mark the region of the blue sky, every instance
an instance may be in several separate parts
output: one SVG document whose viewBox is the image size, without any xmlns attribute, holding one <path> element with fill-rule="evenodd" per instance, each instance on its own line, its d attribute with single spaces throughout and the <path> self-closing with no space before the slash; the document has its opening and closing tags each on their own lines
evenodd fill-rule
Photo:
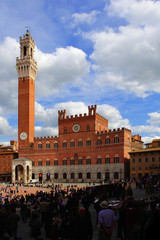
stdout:
<svg viewBox="0 0 160 240">
<path fill-rule="evenodd" d="M 159 42 L 160 36 L 160 1 L 148 0 L 70 0 L 4 0 L 0 0 L 0 86 L 0 143 L 8 144 L 9 140 L 17 139 L 18 118 L 17 113 L 18 99 L 18 79 L 15 67 L 16 63 L 16 57 L 19 57 L 19 37 L 23 35 L 26 30 L 25 26 L 29 26 L 29 30 L 36 43 L 35 56 L 38 66 L 38 71 L 36 79 L 36 108 L 35 113 L 36 119 L 35 136 L 53 136 L 58 135 L 57 111 L 61 109 L 66 109 L 68 115 L 88 112 L 87 106 L 97 104 L 98 108 L 98 113 L 105 117 L 109 120 L 109 129 L 125 127 L 131 129 L 133 134 L 140 134 L 145 143 L 160 137 L 160 105 L 159 101 L 160 93 L 160 46 Z"/>
</svg>

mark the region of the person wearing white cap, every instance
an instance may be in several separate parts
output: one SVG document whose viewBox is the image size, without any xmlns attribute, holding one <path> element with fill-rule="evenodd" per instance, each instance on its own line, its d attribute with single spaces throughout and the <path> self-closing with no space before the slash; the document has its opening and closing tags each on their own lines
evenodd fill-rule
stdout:
<svg viewBox="0 0 160 240">
<path fill-rule="evenodd" d="M 108 202 L 106 201 L 102 201 L 100 204 L 100 206 L 102 210 L 99 212 L 98 217 L 99 234 L 99 240 L 110 240 L 114 227 L 116 221 L 116 217 L 113 210 L 109 209 L 108 206 Z"/>
</svg>

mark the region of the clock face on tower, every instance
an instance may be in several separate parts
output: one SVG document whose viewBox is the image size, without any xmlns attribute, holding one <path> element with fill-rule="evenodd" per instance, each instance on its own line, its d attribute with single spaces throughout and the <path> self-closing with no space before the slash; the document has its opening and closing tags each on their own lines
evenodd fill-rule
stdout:
<svg viewBox="0 0 160 240">
<path fill-rule="evenodd" d="M 80 125 L 78 124 L 74 124 L 76 125 L 73 125 L 72 129 L 74 132 L 78 132 L 80 129 Z"/>
<path fill-rule="evenodd" d="M 22 132 L 20 135 L 20 139 L 22 140 L 26 140 L 27 138 L 27 133 L 26 132 Z"/>
</svg>

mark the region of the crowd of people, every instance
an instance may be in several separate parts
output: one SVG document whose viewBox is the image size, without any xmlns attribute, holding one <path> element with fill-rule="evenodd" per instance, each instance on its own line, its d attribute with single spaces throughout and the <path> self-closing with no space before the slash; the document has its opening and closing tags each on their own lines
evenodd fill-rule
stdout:
<svg viewBox="0 0 160 240">
<path fill-rule="evenodd" d="M 99 240 L 110 240 L 113 232 L 116 227 L 117 239 L 130 240 L 145 240 L 156 239 L 159 233 L 160 215 L 160 198 L 156 195 L 151 195 L 149 199 L 135 200 L 131 186 L 131 185 L 126 182 L 119 182 L 117 183 L 84 188 L 71 189 L 67 191 L 58 188 L 55 192 L 52 188 L 50 192 L 39 191 L 35 194 L 24 194 L 26 195 L 12 193 L 12 197 L 10 199 L 7 197 L 3 198 L 3 193 L 6 189 L 2 190 L 0 201 L 0 239 L 20 239 L 18 235 L 18 229 L 20 220 L 29 225 L 31 239 L 42 239 L 42 227 L 45 232 L 45 239 L 58 240 L 91 240 L 93 237 L 93 220 L 91 217 L 90 206 L 92 205 L 97 213 L 96 218 L 98 237 Z M 115 200 L 116 204 L 111 205 L 110 200 Z M 19 209 L 19 213 L 18 215 L 17 209 Z"/>
</svg>

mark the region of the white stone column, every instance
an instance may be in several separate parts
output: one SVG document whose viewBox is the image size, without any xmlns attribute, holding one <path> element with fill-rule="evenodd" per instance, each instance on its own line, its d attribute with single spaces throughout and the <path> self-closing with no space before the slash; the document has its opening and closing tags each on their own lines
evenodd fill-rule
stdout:
<svg viewBox="0 0 160 240">
<path fill-rule="evenodd" d="M 27 170 L 25 165 L 24 168 L 24 174 L 23 179 L 24 177 L 24 182 L 26 185 L 27 181 Z"/>
<path fill-rule="evenodd" d="M 15 181 L 15 166 L 13 164 L 12 169 L 12 183 L 16 182 Z"/>
</svg>

